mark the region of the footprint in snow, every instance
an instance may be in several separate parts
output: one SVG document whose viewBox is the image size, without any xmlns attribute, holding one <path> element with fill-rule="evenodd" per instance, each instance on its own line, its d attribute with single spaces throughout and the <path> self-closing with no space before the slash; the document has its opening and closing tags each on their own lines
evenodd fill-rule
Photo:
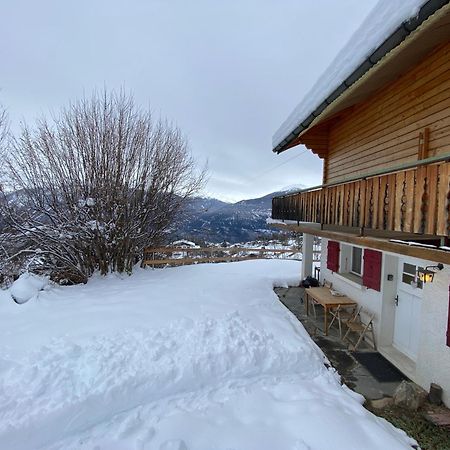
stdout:
<svg viewBox="0 0 450 450">
<path fill-rule="evenodd" d="M 173 440 L 169 440 L 160 445 L 159 450 L 188 450 L 188 448 L 183 440 L 180 440 L 177 439 Z"/>
<path fill-rule="evenodd" d="M 311 450 L 311 447 L 308 445 L 302 440 L 297 440 L 294 445 L 292 449 L 293 450 Z"/>
</svg>

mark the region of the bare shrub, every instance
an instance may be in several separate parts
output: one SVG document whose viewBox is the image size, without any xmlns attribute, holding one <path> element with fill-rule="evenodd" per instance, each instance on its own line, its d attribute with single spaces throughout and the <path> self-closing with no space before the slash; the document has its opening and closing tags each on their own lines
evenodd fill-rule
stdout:
<svg viewBox="0 0 450 450">
<path fill-rule="evenodd" d="M 98 269 L 103 275 L 111 271 L 130 272 L 142 253 L 144 246 L 161 244 L 168 230 L 174 223 L 186 200 L 200 190 L 204 182 L 205 170 L 198 172 L 185 139 L 177 128 L 162 120 L 154 121 L 150 113 L 137 109 L 130 95 L 104 92 L 72 104 L 51 121 L 42 118 L 33 129 L 25 126 L 20 137 L 14 141 L 7 163 L 11 182 L 21 201 L 12 201 L 4 191 L 3 213 L 12 232 L 21 235 L 30 243 L 29 248 L 41 257 L 45 257 L 46 264 L 58 271 L 78 274 L 85 280 Z"/>
<path fill-rule="evenodd" d="M 6 181 L 6 169 L 5 158 L 6 158 L 9 134 L 9 124 L 7 112 L 5 108 L 0 104 L 0 186 Z M 0 215 L 0 233 L 2 228 L 2 221 Z"/>
</svg>

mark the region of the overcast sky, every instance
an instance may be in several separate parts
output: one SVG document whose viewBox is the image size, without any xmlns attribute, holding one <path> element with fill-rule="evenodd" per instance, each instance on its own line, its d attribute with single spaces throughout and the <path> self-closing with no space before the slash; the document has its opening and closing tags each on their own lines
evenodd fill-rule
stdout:
<svg viewBox="0 0 450 450">
<path fill-rule="evenodd" d="M 22 119 L 31 123 L 40 115 L 55 111 L 70 101 L 99 88 L 118 89 L 124 87 L 133 93 L 137 102 L 174 121 L 188 137 L 193 154 L 201 164 L 208 160 L 210 179 L 204 194 L 231 201 L 259 196 L 290 185 L 312 186 L 321 183 L 321 161 L 300 145 L 278 156 L 271 152 L 272 135 L 328 65 L 375 4 L 375 0 L 66 0 L 0 0 L 0 102 L 7 107 L 14 130 Z"/>
</svg>

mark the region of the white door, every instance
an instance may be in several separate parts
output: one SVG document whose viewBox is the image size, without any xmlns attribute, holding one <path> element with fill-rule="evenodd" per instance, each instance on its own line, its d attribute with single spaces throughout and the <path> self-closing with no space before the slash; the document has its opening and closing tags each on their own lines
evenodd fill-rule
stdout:
<svg viewBox="0 0 450 450">
<path fill-rule="evenodd" d="M 422 297 L 422 285 L 416 274 L 418 266 L 406 260 L 399 260 L 399 272 L 395 312 L 393 345 L 400 351 L 412 359 L 417 360 L 418 347 L 420 334 L 420 320 Z"/>
</svg>

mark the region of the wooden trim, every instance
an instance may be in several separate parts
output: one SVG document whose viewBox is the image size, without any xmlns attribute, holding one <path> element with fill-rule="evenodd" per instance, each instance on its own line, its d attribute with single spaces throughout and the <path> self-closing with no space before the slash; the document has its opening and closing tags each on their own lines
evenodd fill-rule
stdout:
<svg viewBox="0 0 450 450">
<path fill-rule="evenodd" d="M 430 157 L 426 159 L 418 161 L 413 161 L 395 166 L 367 173 L 362 176 L 360 175 L 320 185 L 315 186 L 297 191 L 287 194 L 275 197 L 273 198 L 282 198 L 291 196 L 297 194 L 299 194 L 334 186 L 343 185 L 351 182 L 370 178 L 388 174 L 422 166 L 442 162 L 450 162 L 450 150 L 447 154 Z"/>
<path fill-rule="evenodd" d="M 333 240 L 352 244 L 377 250 L 394 253 L 435 262 L 439 262 L 450 265 L 450 252 L 436 249 L 409 245 L 393 242 L 387 240 L 370 237 L 354 235 L 346 233 L 331 231 L 313 227 L 309 224 L 301 224 L 297 225 L 285 224 L 271 224 L 277 228 L 297 232 L 305 233 Z"/>
<path fill-rule="evenodd" d="M 275 254 L 280 255 L 285 254 L 287 258 L 291 257 L 297 254 L 303 254 L 302 248 L 289 248 L 281 249 L 259 248 L 218 247 L 196 248 L 176 248 L 164 247 L 150 248 L 144 249 L 143 267 L 150 266 L 154 267 L 157 266 L 169 265 L 174 266 L 204 263 L 233 262 L 260 259 L 272 259 L 268 254 Z M 320 251 L 313 250 L 313 261 L 320 259 Z M 182 258 L 174 258 L 168 255 L 181 252 L 185 253 Z M 236 255 L 236 253 L 246 253 L 246 255 Z M 201 253 L 200 258 L 193 255 Z M 214 256 L 214 253 L 219 253 L 221 256 Z"/>
<path fill-rule="evenodd" d="M 221 252 L 233 253 L 246 252 L 265 253 L 269 252 L 274 253 L 283 253 L 302 252 L 302 248 L 300 247 L 297 249 L 292 248 L 286 249 L 255 248 L 223 247 L 202 247 L 204 248 L 196 247 L 189 248 L 177 247 L 158 247 L 156 248 L 148 247 L 144 249 L 144 253 L 160 253 L 171 254 L 181 252 L 199 253 L 204 252 Z"/>
<path fill-rule="evenodd" d="M 296 139 L 298 144 L 299 138 L 308 131 L 317 126 L 321 125 L 350 106 L 362 101 L 384 86 L 407 71 L 416 64 L 437 45 L 441 45 L 447 41 L 442 32 L 447 28 L 448 15 L 450 10 L 450 5 L 446 5 L 428 19 L 417 29 L 412 32 L 402 43 L 392 50 L 334 101 L 320 114 L 312 122 Z M 292 146 L 285 145 L 283 150 Z"/>
<path fill-rule="evenodd" d="M 323 175 L 322 184 L 326 184 L 327 183 L 328 165 L 329 161 L 328 156 L 325 156 L 323 159 Z"/>
<path fill-rule="evenodd" d="M 372 95 L 378 103 L 382 103 L 383 109 L 383 117 L 379 118 L 379 112 L 371 107 L 371 103 L 364 101 L 360 104 L 360 112 L 365 112 L 364 116 L 356 117 L 354 122 L 349 125 L 349 131 L 353 134 L 363 127 L 367 127 L 367 131 L 377 133 L 377 124 L 376 119 L 381 120 L 379 124 L 388 126 L 392 123 L 390 117 L 394 110 L 403 115 L 398 120 L 402 117 L 408 117 L 407 114 L 411 113 L 411 92 L 419 93 L 422 101 L 428 102 L 433 98 L 440 95 L 442 100 L 442 94 L 448 87 L 449 80 L 448 75 L 448 66 L 440 58 L 437 62 L 429 59 L 433 59 L 432 55 L 429 55 L 427 63 L 421 65 L 423 66 L 417 73 L 417 78 L 409 82 L 407 86 L 409 97 L 397 87 L 402 84 L 402 80 L 400 79 L 393 83 L 383 87 Z M 349 108 L 340 116 L 349 118 L 353 110 Z M 344 130 L 336 130 L 334 136 L 339 138 L 343 136 Z M 386 95 L 386 99 L 378 98 L 381 92 Z M 433 100 L 431 104 L 439 103 Z"/>
<path fill-rule="evenodd" d="M 303 223 L 307 222 L 320 223 L 323 227 L 329 225 L 361 228 L 361 234 L 368 230 L 383 230 L 388 232 L 409 233 L 438 236 L 449 236 L 447 225 L 449 218 L 448 202 L 450 191 L 448 180 L 450 162 L 437 164 L 421 165 L 415 169 L 388 173 L 377 178 L 363 179 L 346 183 L 340 186 L 329 186 L 316 190 L 274 198 L 272 213 L 273 219 L 296 220 Z M 329 210 L 329 202 L 340 195 L 338 211 Z M 291 206 L 300 203 L 303 207 L 299 209 Z M 379 188 L 375 195 L 374 184 L 378 184 Z M 369 195 L 366 195 L 366 186 L 369 186 Z M 366 224 L 365 213 L 369 220 Z"/>
<path fill-rule="evenodd" d="M 232 262 L 248 260 L 263 259 L 267 259 L 263 256 L 248 256 L 242 257 L 234 256 L 230 256 L 224 257 L 198 258 L 183 258 L 175 259 L 169 258 L 163 259 L 159 259 L 151 260 L 153 259 L 144 260 L 143 263 L 144 266 L 160 265 L 164 265 L 168 264 L 173 265 L 185 265 L 206 263 L 213 262 L 217 263 L 220 262 Z"/>
<path fill-rule="evenodd" d="M 339 270 L 340 254 L 340 246 L 339 242 L 329 240 L 327 246 L 327 268 L 333 272 L 338 272 Z"/>
<path fill-rule="evenodd" d="M 381 291 L 382 258 L 382 253 L 376 250 L 365 248 L 363 255 L 363 270 L 362 277 L 363 285 L 368 288 L 372 289 L 376 291 Z"/>
<path fill-rule="evenodd" d="M 448 320 L 446 338 L 446 345 L 450 347 L 450 285 L 449 287 L 449 292 L 448 309 Z"/>
</svg>

